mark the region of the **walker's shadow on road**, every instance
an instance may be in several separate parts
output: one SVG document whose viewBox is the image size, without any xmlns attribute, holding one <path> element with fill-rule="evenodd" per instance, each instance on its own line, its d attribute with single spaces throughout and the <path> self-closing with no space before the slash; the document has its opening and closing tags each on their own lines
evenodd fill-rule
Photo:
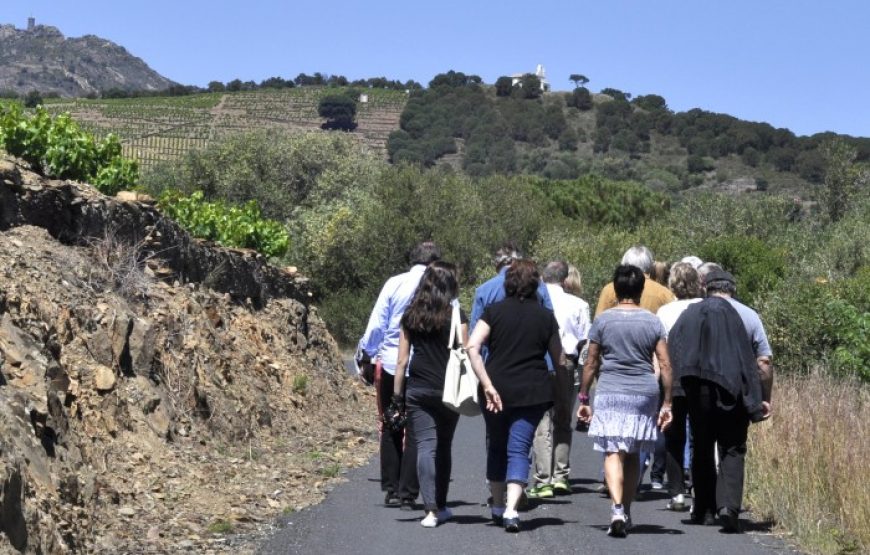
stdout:
<svg viewBox="0 0 870 555">
<path fill-rule="evenodd" d="M 641 535 L 645 534 L 652 535 L 683 535 L 684 531 L 664 527 L 659 525 L 645 524 L 636 524 L 631 528 L 630 533 L 632 535 Z M 610 526 L 604 525 L 590 525 L 590 527 L 606 532 Z"/>
</svg>

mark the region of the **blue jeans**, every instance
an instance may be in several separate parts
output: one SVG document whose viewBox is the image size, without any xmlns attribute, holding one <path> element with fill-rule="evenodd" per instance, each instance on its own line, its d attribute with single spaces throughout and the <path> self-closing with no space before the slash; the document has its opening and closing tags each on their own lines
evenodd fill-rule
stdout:
<svg viewBox="0 0 870 555">
<path fill-rule="evenodd" d="M 505 407 L 501 413 L 495 413 L 484 409 L 483 414 L 489 439 L 487 453 L 487 479 L 493 482 L 511 482 L 526 485 L 531 464 L 530 452 L 536 429 L 545 412 L 549 409 L 551 403 L 521 407 Z"/>
</svg>

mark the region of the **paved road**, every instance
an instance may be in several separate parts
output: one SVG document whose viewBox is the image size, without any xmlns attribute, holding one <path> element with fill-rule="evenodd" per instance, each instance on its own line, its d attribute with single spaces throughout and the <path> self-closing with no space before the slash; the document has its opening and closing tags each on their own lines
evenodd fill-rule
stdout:
<svg viewBox="0 0 870 555">
<path fill-rule="evenodd" d="M 379 464 L 376 456 L 368 465 L 348 472 L 348 482 L 339 486 L 319 505 L 281 519 L 279 530 L 260 547 L 262 555 L 283 554 L 333 555 L 338 554 L 380 555 L 403 554 L 487 554 L 512 552 L 534 554 L 662 554 L 780 555 L 793 552 L 780 541 L 767 533 L 763 527 L 744 520 L 742 525 L 752 531 L 739 535 L 721 534 L 718 527 L 701 527 L 687 524 L 688 514 L 665 511 L 666 495 L 649 491 L 633 506 L 634 531 L 625 539 L 609 538 L 605 533 L 609 518 L 610 502 L 595 492 L 601 457 L 593 452 L 589 441 L 584 435 L 576 434 L 572 457 L 572 495 L 541 502 L 521 515 L 523 529 L 518 535 L 510 534 L 490 523 L 488 510 L 483 504 L 488 495 L 485 485 L 484 431 L 482 417 L 460 419 L 454 443 L 454 470 L 449 499 L 455 518 L 435 529 L 424 529 L 419 524 L 423 511 L 408 512 L 382 506 L 383 497 L 379 487 Z"/>
</svg>

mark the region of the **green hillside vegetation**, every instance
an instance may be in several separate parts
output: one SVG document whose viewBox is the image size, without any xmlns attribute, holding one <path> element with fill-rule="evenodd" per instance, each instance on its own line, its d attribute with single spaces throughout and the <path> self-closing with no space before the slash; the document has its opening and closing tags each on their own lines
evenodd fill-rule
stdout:
<svg viewBox="0 0 870 555">
<path fill-rule="evenodd" d="M 512 87 L 510 78 L 501 77 L 494 87 L 485 86 L 477 76 L 452 71 L 435 77 L 426 89 L 413 92 L 400 119 L 401 128 L 390 135 L 388 151 L 392 161 L 435 165 L 444 155 L 459 153 L 459 165 L 470 175 L 501 173 L 535 174 L 555 179 L 572 179 L 591 172 L 612 178 L 638 180 L 656 189 L 675 192 L 704 185 L 718 187 L 731 182 L 740 189 L 777 190 L 808 194 L 824 177 L 824 161 L 821 147 L 825 142 L 837 137 L 855 148 L 858 161 L 870 160 L 870 140 L 836 136 L 830 133 L 798 138 L 791 131 L 698 109 L 677 113 L 670 110 L 663 96 L 652 94 L 631 98 L 631 94 L 607 87 L 595 95 L 582 86 L 569 93 L 540 93 L 538 79 L 531 75 Z"/>
<path fill-rule="evenodd" d="M 539 261 L 560 257 L 575 263 L 583 272 L 586 298 L 594 302 L 626 247 L 639 242 L 650 246 L 660 260 L 673 261 L 690 254 L 717 261 L 738 276 L 740 297 L 762 312 L 779 362 L 786 371 L 800 372 L 823 366 L 841 375 L 857 375 L 870 380 L 870 330 L 868 323 L 870 279 L 869 172 L 849 146 L 839 142 L 823 150 L 827 171 L 818 192 L 819 204 L 807 207 L 789 198 L 761 196 L 748 203 L 743 197 L 698 190 L 676 197 L 651 190 L 640 183 L 590 175 L 568 180 L 506 174 L 471 176 L 440 167 L 428 168 L 406 163 L 390 165 L 343 134 L 312 133 L 285 136 L 261 133 L 230 139 L 145 174 L 145 187 L 156 193 L 166 186 L 189 194 L 200 189 L 208 200 L 224 200 L 236 204 L 254 198 L 266 217 L 285 221 L 292 237 L 286 263 L 296 265 L 313 278 L 324 318 L 339 341 L 350 346 L 360 335 L 383 280 L 405 267 L 406 250 L 422 238 L 434 239 L 460 268 L 466 300 L 474 287 L 492 274 L 490 255 L 503 240 L 515 240 Z"/>
</svg>

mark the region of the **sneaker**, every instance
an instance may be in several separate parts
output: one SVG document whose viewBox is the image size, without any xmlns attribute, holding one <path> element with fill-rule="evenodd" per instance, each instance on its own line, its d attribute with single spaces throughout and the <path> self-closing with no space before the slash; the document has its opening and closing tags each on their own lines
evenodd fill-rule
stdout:
<svg viewBox="0 0 870 555">
<path fill-rule="evenodd" d="M 714 514 L 710 511 L 704 511 L 702 514 L 692 509 L 690 513 L 690 521 L 694 524 L 706 526 L 711 526 L 715 524 L 715 518 Z"/>
<path fill-rule="evenodd" d="M 439 517 L 434 512 L 430 512 L 422 519 L 421 524 L 424 528 L 434 528 L 438 526 L 439 522 Z"/>
<path fill-rule="evenodd" d="M 597 486 L 596 490 L 600 495 L 604 497 L 608 497 L 609 495 L 609 489 L 606 483 L 607 482 L 603 482 Z"/>
<path fill-rule="evenodd" d="M 718 511 L 718 515 L 719 521 L 723 532 L 728 533 L 739 533 L 739 526 L 738 513 L 725 507 L 724 507 Z"/>
<path fill-rule="evenodd" d="M 384 500 L 384 505 L 391 507 L 396 507 L 400 505 L 401 501 L 399 497 L 395 493 L 391 491 L 387 491 Z"/>
<path fill-rule="evenodd" d="M 625 514 L 613 514 L 611 518 L 611 522 L 607 532 L 608 535 L 612 537 L 619 537 L 623 538 L 626 537 L 627 527 L 627 519 Z"/>
<path fill-rule="evenodd" d="M 417 510 L 417 507 L 413 500 L 405 498 L 406 499 L 401 499 L 399 506 L 400 510 L 407 511 L 413 511 Z"/>
<path fill-rule="evenodd" d="M 503 518 L 503 523 L 505 531 L 511 533 L 518 533 L 520 530 L 520 520 L 518 516 L 517 517 Z"/>
<path fill-rule="evenodd" d="M 503 515 L 506 507 L 492 507 L 491 512 L 491 516 L 492 520 L 495 525 L 500 527 L 504 526 L 504 520 Z"/>
<path fill-rule="evenodd" d="M 654 490 L 660 490 L 664 489 L 663 483 L 660 481 L 651 481 L 651 489 Z"/>
<path fill-rule="evenodd" d="M 440 509 L 437 513 L 437 517 L 438 521 L 442 523 L 448 521 L 453 517 L 453 513 L 449 508 L 445 507 L 446 508 Z"/>
<path fill-rule="evenodd" d="M 527 497 L 533 499 L 547 498 L 551 498 L 555 496 L 554 487 L 552 484 L 542 484 L 528 489 L 526 492 Z"/>
<path fill-rule="evenodd" d="M 557 494 L 553 491 L 553 484 L 541 484 L 541 485 L 530 488 L 526 490 L 526 496 L 530 499 L 543 499 L 547 497 L 552 497 Z"/>
<path fill-rule="evenodd" d="M 556 480 L 552 485 L 553 492 L 557 495 L 568 495 L 572 493 L 571 487 L 567 480 Z"/>
<path fill-rule="evenodd" d="M 681 493 L 671 499 L 666 505 L 666 509 L 673 511 L 684 511 L 686 508 L 685 496 Z"/>
</svg>

